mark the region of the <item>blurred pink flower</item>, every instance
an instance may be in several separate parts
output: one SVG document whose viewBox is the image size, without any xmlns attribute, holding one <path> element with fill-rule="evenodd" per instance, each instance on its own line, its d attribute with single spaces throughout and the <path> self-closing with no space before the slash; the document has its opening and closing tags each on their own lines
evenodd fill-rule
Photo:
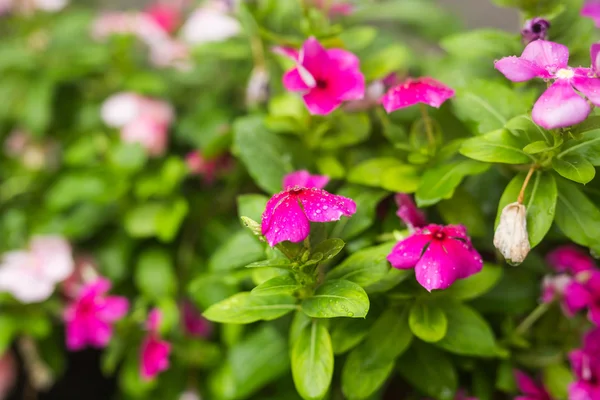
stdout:
<svg viewBox="0 0 600 400">
<path fill-rule="evenodd" d="M 188 335 L 205 338 L 209 337 L 212 332 L 213 327 L 211 323 L 206 319 L 202 315 L 190 301 L 186 300 L 181 303 L 181 314 L 183 327 Z"/>
<path fill-rule="evenodd" d="M 207 158 L 202 155 L 201 151 L 197 150 L 191 152 L 186 155 L 185 161 L 190 174 L 194 175 L 198 175 L 202 177 L 204 182 L 209 185 L 213 183 L 219 174 L 228 170 L 231 166 L 229 157 L 226 155 L 222 155 L 211 158 Z"/>
<path fill-rule="evenodd" d="M 353 3 L 336 0 L 313 0 L 313 3 L 316 7 L 328 12 L 329 16 L 346 16 L 351 15 L 354 11 L 354 7 Z"/>
<path fill-rule="evenodd" d="M 514 370 L 515 379 L 518 388 L 523 395 L 515 397 L 515 400 L 552 400 L 549 394 L 542 384 L 539 384 L 522 371 L 518 370 Z"/>
<path fill-rule="evenodd" d="M 9 350 L 0 356 L 0 399 L 7 399 L 10 393 L 16 382 L 17 377 L 18 367 L 14 356 L 12 352 Z"/>
<path fill-rule="evenodd" d="M 20 129 L 16 129 L 11 131 L 9 135 L 4 142 L 4 149 L 6 154 L 10 157 L 17 157 L 23 154 L 27 146 L 31 143 L 31 139 L 30 135 L 26 132 Z"/>
<path fill-rule="evenodd" d="M 228 14 L 227 6 L 217 1 L 212 1 L 194 11 L 180 29 L 180 36 L 184 42 L 195 45 L 211 42 L 218 42 L 226 40 L 241 33 L 242 28 L 238 20 Z"/>
<path fill-rule="evenodd" d="M 594 259 L 589 254 L 579 247 L 572 245 L 566 245 L 557 248 L 549 253 L 546 257 L 546 261 L 559 272 L 566 272 L 574 275 L 579 272 L 593 269 L 596 267 Z"/>
<path fill-rule="evenodd" d="M 600 328 L 595 328 L 583 335 L 583 343 L 582 348 L 574 350 L 569 353 L 569 358 L 572 369 L 576 377 L 576 381 L 570 384 L 568 389 L 569 395 L 569 400 L 591 400 L 600 399 Z"/>
<path fill-rule="evenodd" d="M 445 289 L 451 286 L 455 280 L 468 277 L 481 271 L 483 263 L 482 258 L 473 246 L 464 226 L 460 225 L 450 225 L 444 226 L 431 224 L 415 231 L 411 236 L 397 243 L 387 258 L 393 267 L 401 269 L 407 269 L 414 268 L 417 281 L 428 291 L 435 289 Z"/>
<path fill-rule="evenodd" d="M 283 181 L 283 188 L 286 190 L 291 188 L 295 186 L 307 188 L 313 188 L 322 189 L 327 185 L 329 181 L 329 177 L 324 175 L 312 175 L 306 170 L 300 170 L 288 174 L 284 176 Z"/>
<path fill-rule="evenodd" d="M 419 103 L 423 103 L 433 107 L 439 108 L 445 101 L 454 96 L 454 90 L 440 82 L 430 77 L 415 78 L 417 79 L 410 78 L 396 86 L 389 89 L 387 93 L 381 98 L 381 102 L 388 114 L 396 110 L 414 105 Z"/>
<path fill-rule="evenodd" d="M 91 28 L 92 37 L 97 40 L 102 40 L 113 35 L 125 35 L 129 34 L 134 35 L 140 22 L 140 14 L 136 13 L 122 12 L 102 12 L 93 22 Z"/>
<path fill-rule="evenodd" d="M 158 41 L 150 46 L 150 60 L 153 65 L 161 68 L 172 67 L 180 71 L 189 71 L 193 68 L 189 46 L 181 41 L 173 39 L 166 40 Z"/>
<path fill-rule="evenodd" d="M 411 232 L 426 225 L 427 221 L 425 215 L 416 205 L 409 194 L 402 193 L 397 193 L 394 198 L 398 208 L 396 215 L 401 219 Z"/>
<path fill-rule="evenodd" d="M 166 2 L 156 2 L 147 7 L 144 12 L 151 19 L 168 34 L 173 33 L 178 27 L 181 21 L 181 10 Z"/>
<path fill-rule="evenodd" d="M 150 380 L 154 378 L 161 372 L 169 369 L 169 356 L 171 349 L 171 343 L 161 340 L 160 341 L 159 328 L 161 317 L 159 309 L 154 309 L 149 312 L 146 324 L 147 334 L 143 341 L 141 348 L 140 374 L 144 380 Z"/>
<path fill-rule="evenodd" d="M 140 114 L 140 110 L 141 96 L 138 95 L 132 92 L 122 92 L 115 94 L 105 100 L 101 107 L 101 118 L 105 124 L 111 127 L 119 128 L 132 121 Z"/>
<path fill-rule="evenodd" d="M 294 186 L 288 188 L 284 191 L 274 195 L 266 204 L 266 208 L 262 216 L 262 232 L 271 247 L 283 241 L 299 242 L 308 237 L 310 229 L 309 221 L 316 222 L 327 222 L 339 220 L 342 215 L 350 217 L 356 212 L 356 203 L 351 199 L 341 196 L 331 194 L 323 189 Z"/>
<path fill-rule="evenodd" d="M 30 241 L 29 249 L 13 251 L 4 254 L 0 266 L 0 292 L 9 292 L 18 300 L 24 303 L 32 303 L 46 300 L 52 293 L 56 284 L 68 277 L 73 271 L 74 264 L 69 243 L 60 236 L 37 236 Z"/>
<path fill-rule="evenodd" d="M 303 93 L 303 99 L 310 113 L 318 115 L 325 115 L 330 113 L 340 106 L 344 101 L 359 100 L 363 98 L 365 93 L 365 80 L 359 66 L 360 60 L 353 54 L 343 49 L 326 49 L 313 37 L 309 37 L 304 43 L 299 53 L 297 64 L 294 68 L 286 72 L 283 77 L 283 86 L 290 91 Z M 287 55 L 292 53 L 286 50 Z"/>
<path fill-rule="evenodd" d="M 112 324 L 125 316 L 129 307 L 129 302 L 125 297 L 117 296 L 106 296 L 111 287 L 111 282 L 105 278 L 100 278 L 82 287 L 76 299 L 67 306 L 64 313 L 64 320 L 66 324 L 66 340 L 67 348 L 72 351 L 81 350 L 88 345 L 98 348 L 103 348 L 108 344 L 113 333 Z"/>
<path fill-rule="evenodd" d="M 150 116 L 145 115 L 138 118 L 124 126 L 121 131 L 121 138 L 124 143 L 139 143 L 151 156 L 161 156 L 165 152 L 168 142 L 168 128 L 165 124 L 158 122 Z"/>
<path fill-rule="evenodd" d="M 595 22 L 596 27 L 600 27 L 600 0 L 586 0 L 580 12 L 581 16 L 590 18 Z"/>
<path fill-rule="evenodd" d="M 84 284 L 96 280 L 98 277 L 98 267 L 95 260 L 90 255 L 75 256 L 73 273 L 61 282 L 62 292 L 69 298 L 76 298 Z"/>
</svg>

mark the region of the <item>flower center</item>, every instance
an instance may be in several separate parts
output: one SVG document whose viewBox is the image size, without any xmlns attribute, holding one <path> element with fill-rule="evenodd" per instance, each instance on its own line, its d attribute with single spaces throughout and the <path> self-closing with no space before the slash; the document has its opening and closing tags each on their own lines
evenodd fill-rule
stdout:
<svg viewBox="0 0 600 400">
<path fill-rule="evenodd" d="M 443 231 L 439 231 L 435 233 L 434 236 L 435 239 L 442 240 L 445 238 L 445 233 Z"/>
<path fill-rule="evenodd" d="M 320 89 L 326 89 L 328 85 L 326 81 L 321 79 L 317 79 L 316 82 L 316 87 Z"/>
<path fill-rule="evenodd" d="M 542 27 L 540 23 L 534 23 L 532 27 L 532 31 L 535 33 L 540 33 L 542 31 Z"/>
<path fill-rule="evenodd" d="M 289 192 L 293 194 L 297 194 L 303 191 L 305 189 L 302 187 L 297 185 L 288 189 Z"/>
<path fill-rule="evenodd" d="M 563 69 L 559 69 L 556 73 L 555 76 L 560 79 L 568 79 L 572 78 L 575 74 L 573 70 L 566 68 L 561 68 Z"/>
</svg>

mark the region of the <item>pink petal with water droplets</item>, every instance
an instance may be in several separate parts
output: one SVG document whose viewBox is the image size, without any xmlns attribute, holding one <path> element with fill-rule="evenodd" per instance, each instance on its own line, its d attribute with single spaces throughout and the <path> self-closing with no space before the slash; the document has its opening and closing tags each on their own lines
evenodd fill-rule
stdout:
<svg viewBox="0 0 600 400">
<path fill-rule="evenodd" d="M 283 75 L 282 82 L 285 88 L 290 91 L 306 91 L 310 90 L 312 86 L 310 86 L 306 83 L 304 78 L 302 77 L 298 68 L 295 68 L 289 71 L 288 71 Z"/>
<path fill-rule="evenodd" d="M 309 221 L 316 222 L 329 222 L 339 220 L 342 215 L 349 217 L 356 212 L 356 203 L 351 199 L 341 196 L 331 194 L 324 190 L 314 188 L 304 190 L 297 196 L 302 204 L 305 213 Z"/>
<path fill-rule="evenodd" d="M 304 43 L 299 54 L 299 60 L 301 65 L 317 79 L 322 78 L 327 72 L 330 65 L 330 61 L 328 53 L 318 41 L 315 37 L 309 37 Z"/>
<path fill-rule="evenodd" d="M 262 216 L 261 229 L 263 236 L 267 233 L 270 228 L 273 215 L 275 210 L 282 201 L 289 196 L 288 191 L 283 191 L 276 194 L 271 197 L 266 204 L 265 210 Z"/>
<path fill-rule="evenodd" d="M 527 81 L 535 77 L 549 77 L 546 70 L 530 61 L 513 56 L 509 57 L 505 57 L 495 62 L 494 67 L 498 70 L 508 79 L 514 82 L 522 82 Z"/>
<path fill-rule="evenodd" d="M 342 103 L 342 99 L 336 98 L 338 97 L 333 97 L 329 91 L 323 89 L 313 88 L 311 91 L 303 96 L 303 99 L 309 111 L 313 115 L 326 115 L 330 113 L 336 109 Z"/>
<path fill-rule="evenodd" d="M 553 70 L 568 67 L 569 51 L 567 47 L 561 44 L 543 40 L 537 40 L 528 44 L 524 50 L 520 58 L 526 60 L 528 60 L 540 67 Z"/>
<path fill-rule="evenodd" d="M 574 87 L 582 93 L 596 106 L 600 106 L 600 78 L 592 78 L 580 76 L 574 76 L 571 81 Z"/>
<path fill-rule="evenodd" d="M 531 378 L 526 374 L 519 370 L 514 370 L 515 379 L 518 387 L 521 392 L 526 395 L 525 399 L 532 400 L 550 400 L 550 398 L 544 387 Z"/>
<path fill-rule="evenodd" d="M 275 46 L 271 48 L 271 51 L 276 54 L 281 55 L 290 59 L 294 61 L 298 61 L 299 57 L 299 52 L 295 49 L 290 47 L 280 46 Z"/>
<path fill-rule="evenodd" d="M 387 112 L 389 113 L 398 109 L 408 107 L 419 103 L 423 103 L 438 108 L 448 99 L 454 96 L 454 90 L 446 86 L 442 83 L 431 78 L 425 77 L 417 79 L 410 79 L 390 89 L 380 100 Z"/>
<path fill-rule="evenodd" d="M 305 214 L 298 202 L 298 195 L 290 194 L 276 205 L 269 220 L 269 225 L 266 232 L 263 231 L 268 243 L 272 247 L 279 243 L 287 240 L 293 242 L 300 242 L 308 236 L 310 229 L 309 223 Z"/>
<path fill-rule="evenodd" d="M 600 2 L 597 0 L 589 0 L 585 2 L 585 3 L 580 12 L 580 16 L 591 18 L 594 22 L 596 26 L 600 28 Z"/>
<path fill-rule="evenodd" d="M 426 245 L 432 240 L 430 235 L 421 233 L 421 231 L 417 231 L 412 235 L 398 242 L 387 257 L 387 259 L 394 268 L 405 269 L 413 268 L 420 260 Z"/>
<path fill-rule="evenodd" d="M 567 80 L 557 80 L 548 88 L 536 102 L 532 111 L 532 118 L 535 123 L 547 129 L 552 129 L 574 125 L 581 122 L 586 119 L 590 111 L 590 107 L 586 100 L 577 94 Z"/>
<path fill-rule="evenodd" d="M 466 227 L 463 225 L 447 225 L 443 227 L 443 230 L 445 234 L 454 238 L 460 238 L 469 242 L 470 242 L 470 239 L 467 233 Z"/>
<path fill-rule="evenodd" d="M 396 215 L 411 229 L 419 228 L 425 226 L 427 222 L 425 215 L 416 205 L 412 199 L 410 195 L 402 193 L 397 193 L 394 198 L 398 208 Z"/>
<path fill-rule="evenodd" d="M 300 170 L 288 174 L 284 176 L 283 183 L 284 189 L 288 189 L 296 186 L 304 188 L 318 188 L 320 189 L 326 186 L 329 181 L 329 177 L 322 175 L 312 175 L 306 170 Z"/>
</svg>

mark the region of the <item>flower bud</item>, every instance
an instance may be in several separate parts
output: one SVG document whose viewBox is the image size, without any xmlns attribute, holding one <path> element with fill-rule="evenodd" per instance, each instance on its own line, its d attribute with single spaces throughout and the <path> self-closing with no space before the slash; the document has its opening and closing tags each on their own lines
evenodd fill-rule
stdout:
<svg viewBox="0 0 600 400">
<path fill-rule="evenodd" d="M 533 41 L 540 39 L 542 40 L 546 40 L 548 35 L 548 31 L 550 27 L 550 22 L 543 18 L 538 17 L 531 19 L 526 21 L 521 31 L 522 39 L 524 44 L 528 44 Z"/>
<path fill-rule="evenodd" d="M 502 254 L 508 263 L 512 265 L 517 265 L 523 262 L 530 250 L 530 246 L 528 237 L 526 217 L 526 210 L 525 206 L 517 202 L 509 204 L 503 208 L 500 218 L 500 222 L 496 230 L 493 241 L 494 245 Z"/>
</svg>

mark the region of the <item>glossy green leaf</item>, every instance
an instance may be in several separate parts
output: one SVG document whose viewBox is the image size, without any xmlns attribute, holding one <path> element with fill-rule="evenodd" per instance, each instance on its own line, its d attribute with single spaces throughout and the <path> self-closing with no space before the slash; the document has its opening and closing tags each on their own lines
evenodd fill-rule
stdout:
<svg viewBox="0 0 600 400">
<path fill-rule="evenodd" d="M 280 294 L 278 295 L 254 295 L 248 292 L 241 292 L 209 307 L 203 314 L 205 318 L 215 322 L 226 323 L 245 324 L 254 322 L 260 320 L 272 320 L 280 317 L 296 309 L 296 299 L 292 296 Z"/>
<path fill-rule="evenodd" d="M 265 255 L 264 251 L 264 247 L 248 230 L 242 229 L 228 237 L 226 241 L 222 242 L 218 248 L 213 252 L 209 260 L 208 264 L 210 271 L 225 271 L 243 267 L 253 262 L 264 259 Z"/>
<path fill-rule="evenodd" d="M 357 206 L 357 212 L 350 218 L 342 218 L 335 226 L 330 236 L 340 238 L 347 241 L 355 237 L 372 225 L 375 219 L 375 214 L 376 208 L 379 203 L 387 194 L 387 192 L 358 185 L 348 185 L 339 190 L 337 194 L 353 199 Z"/>
<path fill-rule="evenodd" d="M 371 131 L 371 127 L 369 119 L 366 114 L 359 113 L 353 114 L 341 114 L 338 118 L 334 120 L 331 129 L 316 141 L 316 145 L 325 150 L 333 150 L 357 144 L 362 142 L 368 139 Z"/>
<path fill-rule="evenodd" d="M 342 279 L 354 282 L 364 287 L 377 282 L 387 274 L 390 269 L 390 265 L 387 261 L 386 257 L 390 252 L 395 243 L 389 242 L 378 246 L 361 250 L 352 254 L 337 266 L 328 272 L 326 279 L 330 280 L 335 279 Z"/>
<path fill-rule="evenodd" d="M 300 288 L 300 286 L 292 276 L 288 275 L 281 275 L 268 280 L 255 287 L 251 292 L 254 295 L 267 295 L 286 294 L 290 295 Z"/>
<path fill-rule="evenodd" d="M 341 317 L 364 318 L 368 312 L 369 306 L 369 300 L 367 295 L 362 287 L 355 283 L 347 280 L 330 280 L 319 286 L 313 295 L 305 299 L 301 305 L 304 312 L 309 316 L 315 318 L 326 318 Z"/>
<path fill-rule="evenodd" d="M 380 186 L 385 189 L 393 192 L 412 193 L 416 191 L 420 182 L 420 176 L 419 171 L 415 166 L 409 165 L 398 165 L 382 172 Z"/>
<path fill-rule="evenodd" d="M 382 176 L 384 172 L 392 168 L 403 165 L 398 159 L 390 157 L 383 157 L 372 159 L 362 162 L 351 169 L 348 173 L 347 178 L 348 182 L 365 185 L 368 186 L 381 187 L 382 181 Z"/>
<path fill-rule="evenodd" d="M 486 134 L 465 140 L 461 147 L 460 152 L 467 157 L 480 161 L 497 163 L 518 164 L 530 163 L 535 159 L 522 149 L 522 144 L 518 141 L 516 137 L 503 128 Z"/>
<path fill-rule="evenodd" d="M 499 266 L 487 263 L 484 263 L 483 268 L 480 272 L 464 279 L 456 280 L 449 289 L 444 290 L 443 294 L 456 299 L 465 300 L 470 300 L 479 297 L 493 288 L 503 276 L 503 269 Z"/>
<path fill-rule="evenodd" d="M 326 261 L 331 259 L 337 255 L 344 247 L 346 243 L 342 240 L 337 238 L 331 238 L 325 240 L 317 245 L 312 249 L 312 254 L 320 253 L 323 254 L 322 261 Z"/>
<path fill-rule="evenodd" d="M 575 380 L 573 375 L 569 368 L 566 368 L 565 365 L 556 363 L 548 366 L 543 369 L 542 379 L 544 386 L 553 397 L 559 399 L 564 399 L 568 398 L 568 391 L 567 389 L 571 383 Z"/>
<path fill-rule="evenodd" d="M 433 302 L 430 303 L 421 301 L 417 301 L 411 306 L 409 316 L 409 325 L 412 332 L 421 339 L 427 342 L 436 342 L 442 339 L 446 334 L 448 323 L 447 319 L 443 310 Z"/>
<path fill-rule="evenodd" d="M 490 58 L 498 58 L 510 54 L 515 54 L 521 52 L 521 44 L 516 35 L 503 31 L 492 29 L 480 29 L 454 34 L 441 39 L 440 46 L 454 57 L 459 57 L 462 59 L 479 58 L 483 57 Z"/>
<path fill-rule="evenodd" d="M 344 353 L 358 345 L 366 336 L 373 322 L 368 319 L 337 318 L 330 321 L 330 330 L 334 354 L 338 355 Z"/>
<path fill-rule="evenodd" d="M 556 156 L 560 158 L 568 156 L 579 156 L 585 159 L 595 166 L 600 166 L 600 129 L 592 129 L 594 130 L 584 131 L 579 138 L 570 140 L 566 142 L 561 152 Z"/>
<path fill-rule="evenodd" d="M 139 255 L 134 274 L 134 281 L 138 290 L 151 299 L 159 299 L 166 296 L 174 295 L 177 288 L 177 279 L 171 257 L 166 250 L 158 248 L 152 248 L 143 252 Z"/>
<path fill-rule="evenodd" d="M 260 221 L 263 213 L 265 209 L 268 198 L 265 196 L 257 194 L 246 194 L 244 195 L 238 196 L 237 201 L 238 212 L 238 216 L 242 217 L 243 216 L 250 218 L 256 221 Z"/>
<path fill-rule="evenodd" d="M 581 156 L 573 155 L 560 158 L 558 157 L 553 158 L 552 163 L 553 169 L 565 178 L 580 183 L 585 184 L 591 181 L 594 177 L 596 172 L 594 166 L 586 159 Z"/>
</svg>

